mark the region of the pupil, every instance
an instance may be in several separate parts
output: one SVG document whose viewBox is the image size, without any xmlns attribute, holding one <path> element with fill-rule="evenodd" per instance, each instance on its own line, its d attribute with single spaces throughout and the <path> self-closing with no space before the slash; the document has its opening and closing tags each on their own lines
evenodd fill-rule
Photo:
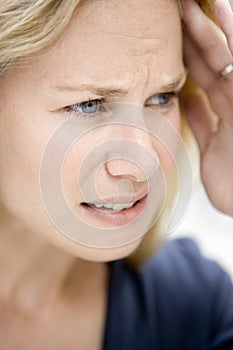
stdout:
<svg viewBox="0 0 233 350">
<path fill-rule="evenodd" d="M 91 101 L 83 102 L 81 106 L 83 111 L 83 112 L 87 114 L 94 113 L 98 110 L 99 106 L 99 102 L 96 100 Z"/>
<path fill-rule="evenodd" d="M 163 104 L 167 103 L 168 99 L 168 96 L 166 94 L 162 94 L 164 95 L 161 95 L 160 100 L 162 104 Z"/>
</svg>

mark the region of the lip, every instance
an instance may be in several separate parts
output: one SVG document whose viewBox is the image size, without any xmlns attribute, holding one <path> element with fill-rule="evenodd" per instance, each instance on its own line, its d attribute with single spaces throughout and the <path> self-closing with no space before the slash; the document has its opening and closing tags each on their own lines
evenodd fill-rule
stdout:
<svg viewBox="0 0 233 350">
<path fill-rule="evenodd" d="M 146 190 L 136 193 L 130 197 L 130 198 L 126 196 L 116 197 L 111 197 L 105 198 L 100 201 L 101 200 L 92 200 L 89 202 L 87 202 L 95 205 L 98 204 L 113 203 L 117 203 L 124 204 L 136 202 L 142 200 L 148 193 L 147 188 Z"/>
<path fill-rule="evenodd" d="M 114 226 L 121 226 L 129 224 L 136 220 L 143 212 L 146 205 L 148 194 L 144 194 L 144 196 L 139 197 L 139 195 L 134 195 L 130 200 L 131 203 L 136 202 L 134 206 L 130 208 L 119 211 L 115 211 L 111 209 L 91 207 L 85 204 L 80 204 L 81 208 L 85 211 L 87 215 L 102 221 L 104 223 L 112 224 Z M 109 199 L 105 202 L 116 203 L 128 203 L 129 201 L 124 202 L 124 198 L 123 198 L 113 201 L 113 199 Z M 104 202 L 95 202 L 91 204 L 101 204 Z"/>
</svg>

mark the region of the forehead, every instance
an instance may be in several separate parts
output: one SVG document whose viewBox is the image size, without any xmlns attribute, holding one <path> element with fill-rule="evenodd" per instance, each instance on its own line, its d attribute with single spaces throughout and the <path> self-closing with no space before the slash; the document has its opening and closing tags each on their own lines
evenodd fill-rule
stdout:
<svg viewBox="0 0 233 350">
<path fill-rule="evenodd" d="M 75 75 L 81 79 L 98 78 L 104 79 L 110 73 L 119 79 L 127 74 L 133 74 L 144 66 L 148 71 L 156 67 L 157 72 L 169 75 L 182 61 L 181 38 L 181 27 L 177 0 L 83 0 L 77 8 L 70 23 L 57 42 L 43 52 L 38 61 L 43 72 L 45 77 L 52 75 L 59 85 L 59 80 L 72 79 Z"/>
</svg>

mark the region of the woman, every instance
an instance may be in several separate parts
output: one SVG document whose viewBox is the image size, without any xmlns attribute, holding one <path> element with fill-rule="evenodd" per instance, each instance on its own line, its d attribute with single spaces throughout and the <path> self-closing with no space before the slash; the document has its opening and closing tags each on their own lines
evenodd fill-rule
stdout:
<svg viewBox="0 0 233 350">
<path fill-rule="evenodd" d="M 144 128 L 143 113 L 153 114 L 174 136 L 182 129 L 178 97 L 186 80 L 186 69 L 183 62 L 181 16 L 185 25 L 185 62 L 193 79 L 207 94 L 186 94 L 185 111 L 199 143 L 202 159 L 202 179 L 211 200 L 216 207 L 229 215 L 233 215 L 232 200 L 232 124 L 233 92 L 232 68 L 233 58 L 232 25 L 233 16 L 227 1 L 215 0 L 215 14 L 222 30 L 208 19 L 193 0 L 175 1 L 154 0 L 116 1 L 63 0 L 30 1 L 8 0 L 0 5 L 1 78 L 0 85 L 0 187 L 1 236 L 0 339 L 1 349 L 93 349 L 233 349 L 233 289 L 229 278 L 217 265 L 202 258 L 192 241 L 180 240 L 164 245 L 159 252 L 132 270 L 123 258 L 132 254 L 142 241 L 142 236 L 151 226 L 151 215 L 159 215 L 162 198 L 153 196 L 159 192 L 157 186 L 152 198 L 158 210 L 142 220 L 149 199 L 158 160 L 165 178 L 169 178 L 173 168 L 171 156 L 162 143 L 157 140 Z M 65 146 L 69 152 L 64 153 L 60 183 L 71 212 L 78 218 L 74 233 L 66 232 L 67 219 L 66 212 L 57 207 L 54 166 Z M 132 144 L 137 145 L 137 160 L 125 157 L 101 156 L 115 150 L 112 139 L 122 141 L 124 150 Z M 95 189 L 88 185 L 84 194 L 82 186 L 93 173 L 92 166 L 96 158 L 101 161 L 108 159 L 95 172 Z M 125 112 L 126 122 L 109 119 L 120 107 L 138 119 L 136 125 Z M 97 234 L 87 242 L 88 228 Z M 116 189 L 121 180 L 126 180 L 120 190 L 117 198 Z M 94 149 L 98 151 L 90 162 L 85 162 Z M 135 236 L 130 224 L 140 227 Z M 68 145 L 62 145 L 68 136 L 73 138 Z M 77 168 L 82 175 L 77 187 Z M 147 243 L 147 256 L 153 245 Z M 178 137 L 171 146 L 176 149 Z M 106 147 L 100 148 L 102 141 L 106 141 Z M 52 144 L 59 134 L 59 142 Z M 50 210 L 56 207 L 55 214 Z"/>
</svg>

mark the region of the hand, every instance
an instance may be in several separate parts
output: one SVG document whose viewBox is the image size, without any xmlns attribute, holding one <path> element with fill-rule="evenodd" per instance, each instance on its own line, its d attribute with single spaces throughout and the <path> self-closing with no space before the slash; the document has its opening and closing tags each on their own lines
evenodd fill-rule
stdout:
<svg viewBox="0 0 233 350">
<path fill-rule="evenodd" d="M 214 11 L 219 27 L 204 14 L 197 3 L 192 0 L 181 0 L 183 11 L 183 20 L 185 24 L 184 35 L 184 57 L 192 80 L 205 92 L 185 98 L 184 104 L 185 112 L 198 142 L 201 155 L 201 177 L 207 193 L 210 199 L 216 208 L 230 215 L 233 215 L 233 72 L 225 77 L 222 77 L 220 73 L 228 64 L 233 63 L 233 13 L 227 0 L 215 0 Z"/>
</svg>

